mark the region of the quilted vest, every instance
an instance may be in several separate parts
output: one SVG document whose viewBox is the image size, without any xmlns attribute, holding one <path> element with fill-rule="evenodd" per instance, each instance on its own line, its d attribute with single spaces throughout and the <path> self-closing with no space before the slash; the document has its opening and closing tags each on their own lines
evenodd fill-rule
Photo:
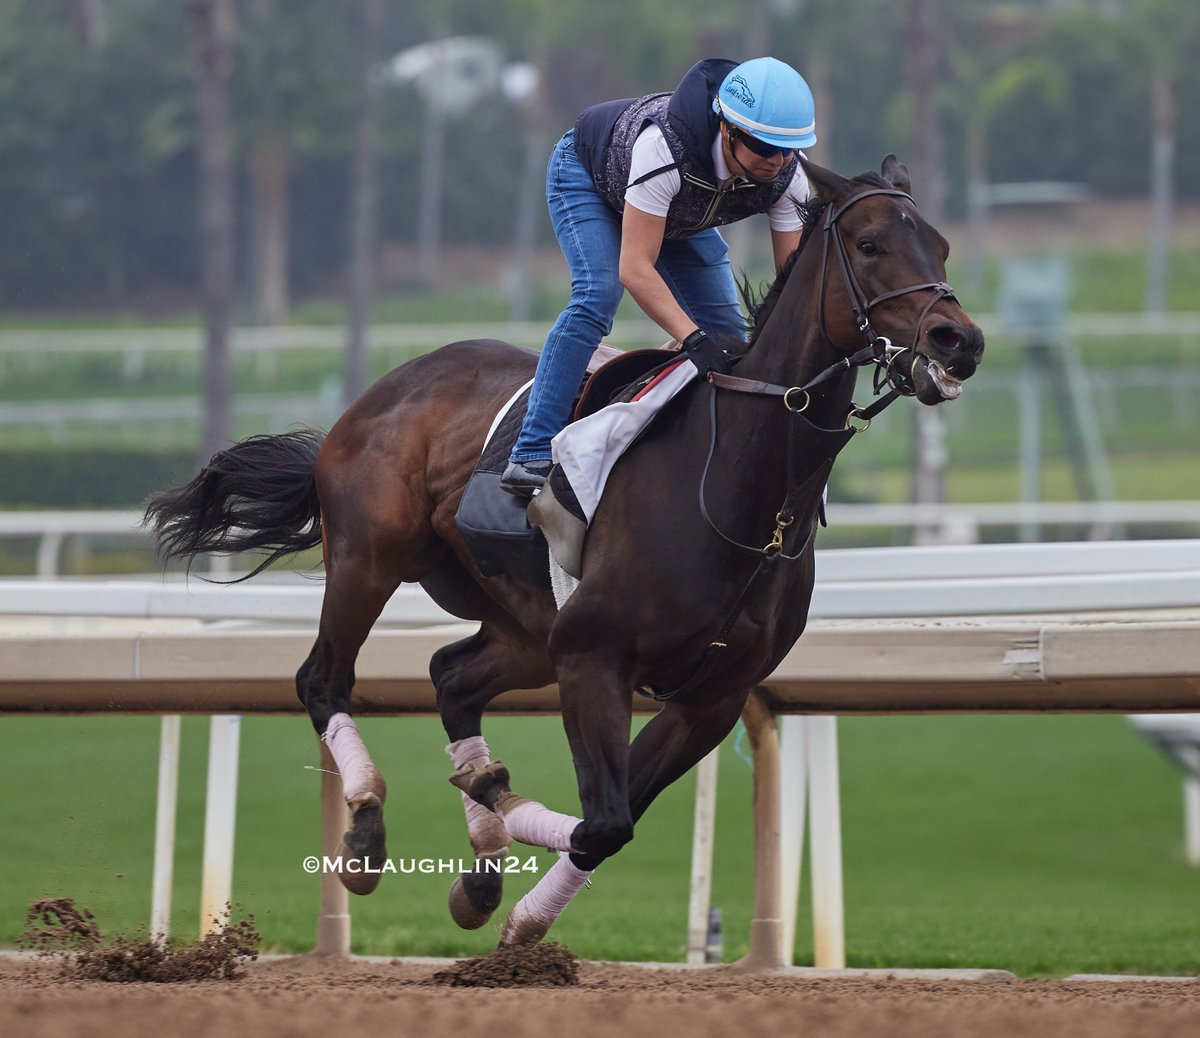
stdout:
<svg viewBox="0 0 1200 1038">
<path fill-rule="evenodd" d="M 661 130 L 674 162 L 650 173 L 649 177 L 677 167 L 682 183 L 668 210 L 665 237 L 679 238 L 767 211 L 785 192 L 795 172 L 796 158 L 787 163 L 772 181 L 761 184 L 735 176 L 721 183 L 716 177 L 711 150 L 719 129 L 719 119 L 710 106 L 723 77 L 736 63 L 721 59 L 707 59 L 692 67 L 674 91 L 603 103 L 583 111 L 575 125 L 574 148 L 591 175 L 599 193 L 616 212 L 623 212 L 634 141 L 650 122 Z"/>
</svg>

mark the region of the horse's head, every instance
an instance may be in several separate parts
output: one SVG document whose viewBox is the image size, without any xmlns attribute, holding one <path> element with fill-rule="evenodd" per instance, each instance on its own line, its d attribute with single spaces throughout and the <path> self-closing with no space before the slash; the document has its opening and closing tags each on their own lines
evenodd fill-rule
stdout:
<svg viewBox="0 0 1200 1038">
<path fill-rule="evenodd" d="M 821 310 L 824 334 L 834 344 L 853 352 L 868 343 L 887 350 L 888 373 L 896 387 L 931 405 L 956 397 L 983 357 L 984 335 L 965 313 L 946 281 L 945 263 L 950 247 L 940 233 L 923 219 L 912 198 L 908 169 L 889 154 L 881 166 L 882 176 L 870 172 L 849 180 L 802 158 L 813 191 L 825 206 L 817 230 L 825 236 Z"/>
</svg>

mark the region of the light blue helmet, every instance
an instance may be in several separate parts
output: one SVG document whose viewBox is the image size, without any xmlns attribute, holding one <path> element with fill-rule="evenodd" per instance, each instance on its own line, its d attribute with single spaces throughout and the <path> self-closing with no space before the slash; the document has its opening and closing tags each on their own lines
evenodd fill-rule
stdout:
<svg viewBox="0 0 1200 1038">
<path fill-rule="evenodd" d="M 771 57 L 762 57 L 743 62 L 731 70 L 724 79 L 713 102 L 713 110 L 730 123 L 756 138 L 777 147 L 791 149 L 811 147 L 816 141 L 813 95 L 805 80 L 787 64 Z"/>
</svg>

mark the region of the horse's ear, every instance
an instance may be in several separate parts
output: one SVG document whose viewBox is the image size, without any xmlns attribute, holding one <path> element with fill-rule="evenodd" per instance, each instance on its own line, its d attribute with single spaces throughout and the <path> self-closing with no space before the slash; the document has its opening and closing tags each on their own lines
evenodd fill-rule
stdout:
<svg viewBox="0 0 1200 1038">
<path fill-rule="evenodd" d="M 800 154 L 799 158 L 811 186 L 813 193 L 825 201 L 829 201 L 838 196 L 844 189 L 847 181 L 834 171 L 818 165 Z"/>
<path fill-rule="evenodd" d="M 895 188 L 911 195 L 911 181 L 908 168 L 898 160 L 895 154 L 889 153 L 884 159 L 881 166 L 882 176 Z"/>
</svg>

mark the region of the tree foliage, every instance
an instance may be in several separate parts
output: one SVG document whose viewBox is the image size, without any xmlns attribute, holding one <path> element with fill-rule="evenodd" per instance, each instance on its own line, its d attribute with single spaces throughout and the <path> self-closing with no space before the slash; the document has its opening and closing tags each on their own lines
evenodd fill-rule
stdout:
<svg viewBox="0 0 1200 1038">
<path fill-rule="evenodd" d="M 96 306 L 177 306 L 192 298 L 198 273 L 196 118 L 183 6 L 154 0 L 106 0 L 106 36 L 98 47 L 79 39 L 66 0 L 0 0 L 0 201 L 6 244 L 0 252 L 0 304 L 9 311 Z M 964 152 L 971 128 L 986 134 L 987 176 L 993 180 L 1072 180 L 1099 194 L 1144 195 L 1148 183 L 1149 101 L 1153 74 L 1169 77 L 1178 110 L 1176 180 L 1180 197 L 1200 198 L 1200 122 L 1183 116 L 1200 108 L 1200 6 L 1193 0 L 1132 0 L 1074 5 L 936 0 L 947 41 L 938 72 L 951 210 L 963 206 Z M 442 33 L 491 36 L 511 61 L 536 61 L 545 75 L 546 124 L 555 134 L 567 129 L 580 109 L 599 100 L 670 88 L 693 60 L 709 54 L 745 57 L 752 25 L 766 26 L 769 50 L 828 85 L 827 112 L 818 112 L 824 160 L 849 173 L 877 166 L 883 153 L 910 148 L 910 106 L 904 92 L 904 3 L 766 0 L 740 6 L 701 0 L 686 5 L 529 0 L 484 5 L 470 0 L 414 0 L 389 7 L 382 52 L 393 54 Z M 239 261 L 244 273 L 252 255 L 251 172 L 254 155 L 275 151 L 287 160 L 290 274 L 294 293 L 329 292 L 344 271 L 356 53 L 354 0 L 236 0 L 238 23 L 233 92 L 238 188 Z M 448 125 L 444 237 L 449 242 L 506 244 L 511 238 L 522 163 L 522 112 L 498 90 Z M 380 240 L 405 242 L 415 237 L 423 106 L 413 85 L 390 84 L 380 108 Z"/>
</svg>

